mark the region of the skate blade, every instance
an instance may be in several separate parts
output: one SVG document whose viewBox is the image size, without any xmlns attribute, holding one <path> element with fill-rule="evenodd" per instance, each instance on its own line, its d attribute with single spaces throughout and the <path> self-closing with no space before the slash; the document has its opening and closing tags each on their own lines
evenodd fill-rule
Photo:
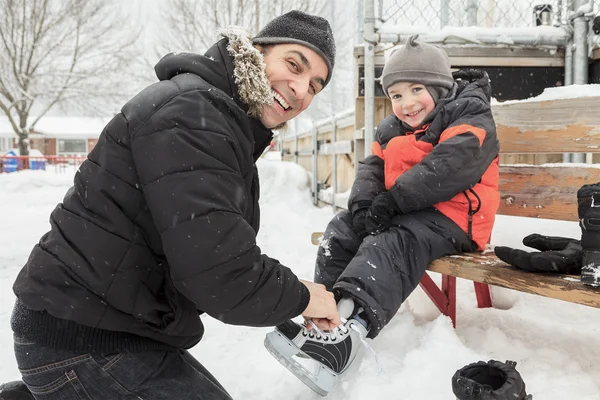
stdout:
<svg viewBox="0 0 600 400">
<path fill-rule="evenodd" d="M 321 396 L 325 396 L 332 390 L 338 375 L 317 361 L 311 358 L 300 350 L 283 335 L 276 330 L 267 334 L 264 343 L 265 347 L 273 357 L 291 372 L 307 386 Z M 311 372 L 307 367 L 293 358 L 296 356 L 304 358 L 304 363 L 312 363 L 316 370 L 315 372 Z"/>
</svg>

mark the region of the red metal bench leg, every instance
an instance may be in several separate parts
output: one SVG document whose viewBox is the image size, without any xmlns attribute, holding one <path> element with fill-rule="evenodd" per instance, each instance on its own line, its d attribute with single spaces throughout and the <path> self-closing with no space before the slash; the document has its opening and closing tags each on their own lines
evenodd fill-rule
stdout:
<svg viewBox="0 0 600 400">
<path fill-rule="evenodd" d="M 492 307 L 492 303 L 488 284 L 474 282 L 474 286 L 478 304 L 478 308 L 487 308 Z"/>
<path fill-rule="evenodd" d="M 456 278 L 451 276 L 442 275 L 442 290 L 438 287 L 427 273 L 425 273 L 420 282 L 421 287 L 440 311 L 443 314 L 450 317 L 454 327 L 456 327 Z"/>
<path fill-rule="evenodd" d="M 446 296 L 448 300 L 447 316 L 449 316 L 455 329 L 456 325 L 456 277 L 447 275 L 442 275 L 442 290 Z"/>
<path fill-rule="evenodd" d="M 446 295 L 440 289 L 426 272 L 423 276 L 420 282 L 420 286 L 440 311 L 442 314 L 447 315 L 448 305 L 448 300 Z"/>
</svg>

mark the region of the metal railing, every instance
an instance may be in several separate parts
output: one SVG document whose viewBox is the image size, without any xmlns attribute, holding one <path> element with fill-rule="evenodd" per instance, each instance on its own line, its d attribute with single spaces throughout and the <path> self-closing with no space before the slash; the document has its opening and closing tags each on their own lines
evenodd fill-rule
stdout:
<svg viewBox="0 0 600 400">
<path fill-rule="evenodd" d="M 365 154 L 369 151 L 374 129 L 375 59 L 375 46 L 383 44 L 391 45 L 405 42 L 411 34 L 419 33 L 421 41 L 443 44 L 458 44 L 517 47 L 521 46 L 561 48 L 565 50 L 564 85 L 588 83 L 588 69 L 590 50 L 596 38 L 590 33 L 591 22 L 598 13 L 598 0 L 550 0 L 546 1 L 516 0 L 364 0 L 363 7 L 365 126 L 364 132 Z M 565 161 L 582 162 L 572 155 Z"/>
<path fill-rule="evenodd" d="M 307 132 L 295 134 L 291 138 L 289 134 L 283 134 L 278 140 L 281 145 L 282 159 L 286 156 L 293 156 L 294 163 L 299 163 L 299 158 L 304 157 L 311 157 L 311 164 L 310 169 L 312 176 L 312 185 L 311 190 L 313 194 L 313 201 L 315 205 L 320 201 L 332 204 L 334 210 L 340 207 L 335 202 L 337 188 L 337 155 L 349 154 L 354 153 L 355 149 L 352 140 L 338 140 L 337 135 L 337 131 L 354 125 L 355 121 L 354 108 L 334 115 L 332 118 L 316 121 L 312 128 Z M 327 194 L 326 198 L 320 185 L 318 177 L 319 163 L 319 156 L 332 156 L 332 183 Z M 299 148 L 299 139 L 307 136 L 311 136 L 312 146 L 310 150 L 306 148 L 302 149 Z M 330 142 L 326 143 L 319 141 L 319 136 L 325 133 L 331 133 Z M 284 144 L 290 141 L 294 141 L 293 150 L 287 149 L 287 154 L 284 149 Z"/>
<path fill-rule="evenodd" d="M 379 2 L 379 13 L 382 23 L 418 26 L 426 27 L 430 30 L 440 30 L 447 26 L 462 27 L 468 26 L 493 27 L 506 27 L 519 28 L 539 25 L 564 25 L 568 23 L 568 13 L 573 7 L 576 0 L 447 0 L 412 0 L 385 0 Z"/>
<path fill-rule="evenodd" d="M 343 193 L 348 185 L 348 178 L 344 172 L 338 180 L 336 155 L 353 155 L 351 162 L 356 169 L 357 163 L 370 154 L 377 119 L 381 119 L 381 101 L 375 114 L 377 76 L 376 71 L 376 56 L 377 60 L 377 71 L 381 71 L 381 57 L 385 49 L 406 41 L 411 34 L 420 33 L 420 40 L 443 45 L 457 54 L 468 53 L 456 51 L 456 47 L 474 48 L 480 46 L 483 54 L 494 54 L 495 48 L 514 49 L 519 54 L 536 54 L 547 53 L 555 64 L 557 58 L 564 58 L 565 84 L 587 83 L 589 57 L 593 43 L 600 38 L 591 33 L 592 20 L 598 13 L 599 0 L 536 0 L 359 0 L 358 17 L 360 22 L 357 34 L 364 51 L 358 51 L 355 56 L 358 61 L 358 98 L 363 97 L 359 104 L 364 104 L 364 115 L 354 116 L 353 110 L 337 115 L 331 119 L 319 122 L 311 129 L 299 135 L 282 135 L 278 140 L 281 144 L 282 156 L 304 166 L 312 175 L 312 189 L 314 203 L 323 202 L 339 207 L 336 195 L 340 188 Z M 335 134 L 353 123 L 357 123 L 353 137 L 349 138 L 344 131 L 343 141 Z M 585 154 L 568 154 L 565 161 L 582 162 Z M 332 167 L 324 172 L 325 179 L 317 173 L 326 166 L 318 164 L 324 160 Z M 364 76 L 361 70 L 364 61 Z M 344 171 L 345 166 L 341 166 L 340 171 Z"/>
<path fill-rule="evenodd" d="M 71 155 L 69 156 L 0 156 L 0 173 L 8 173 L 26 170 L 37 170 L 52 171 L 60 173 L 75 172 L 87 157 L 83 155 Z"/>
</svg>

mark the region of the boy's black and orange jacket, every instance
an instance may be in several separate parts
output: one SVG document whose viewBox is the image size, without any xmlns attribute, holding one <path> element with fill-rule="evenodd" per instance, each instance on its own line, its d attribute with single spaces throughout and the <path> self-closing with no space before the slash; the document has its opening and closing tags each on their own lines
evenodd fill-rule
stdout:
<svg viewBox="0 0 600 400">
<path fill-rule="evenodd" d="M 359 164 L 356 179 L 352 188 L 348 206 L 352 214 L 359 209 L 369 207 L 374 197 L 385 190 L 389 190 L 402 213 L 408 213 L 433 206 L 451 219 L 464 230 L 481 249 L 488 243 L 499 203 L 498 181 L 499 177 L 498 158 L 499 148 L 494 121 L 490 106 L 491 88 L 487 74 L 483 71 L 467 70 L 454 73 L 456 83 L 446 98 L 440 100 L 424 125 L 418 129 L 411 129 L 394 116 L 387 117 L 378 126 L 372 148 L 372 154 Z"/>
</svg>

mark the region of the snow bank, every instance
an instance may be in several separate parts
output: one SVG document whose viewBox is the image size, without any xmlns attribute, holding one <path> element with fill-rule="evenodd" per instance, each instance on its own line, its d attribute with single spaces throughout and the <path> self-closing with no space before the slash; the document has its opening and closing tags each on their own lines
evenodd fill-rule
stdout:
<svg viewBox="0 0 600 400">
<path fill-rule="evenodd" d="M 344 378 L 335 392 L 328 395 L 327 400 L 395 399 L 422 399 L 445 400 L 453 398 L 449 379 L 457 369 L 470 362 L 492 359 L 518 361 L 518 367 L 534 399 L 555 400 L 570 398 L 581 400 L 599 400 L 600 394 L 600 310 L 497 288 L 492 289 L 493 301 L 498 308 L 477 310 L 472 282 L 458 280 L 458 329 L 453 329 L 448 318 L 441 316 L 419 288 L 413 293 L 391 322 L 371 344 L 378 355 L 384 373 L 378 374 L 378 365 L 368 353 L 355 374 Z M 61 175 L 39 170 L 12 174 L 0 174 L 0 300 L 0 381 L 18 379 L 19 375 L 12 352 L 12 335 L 9 322 L 13 301 L 12 284 L 33 246 L 49 227 L 48 216 L 70 186 L 73 174 Z M 262 216 L 258 242 L 264 253 L 278 259 L 302 278 L 312 278 L 316 247 L 310 244 L 310 232 L 323 230 L 333 216 L 330 207 L 319 209 L 311 205 L 308 174 L 294 163 L 259 160 L 258 165 L 261 176 L 261 202 Z M 264 336 L 272 328 L 252 328 L 227 325 L 203 315 L 206 328 L 205 338 L 190 351 L 218 378 L 234 398 L 254 400 L 301 400 L 320 399 L 272 358 L 263 347 Z M 519 245 L 523 235 L 534 232 L 575 237 L 579 234 L 577 224 L 525 218 L 498 217 L 492 238 L 494 244 Z M 438 281 L 440 275 L 431 274 Z"/>
</svg>

